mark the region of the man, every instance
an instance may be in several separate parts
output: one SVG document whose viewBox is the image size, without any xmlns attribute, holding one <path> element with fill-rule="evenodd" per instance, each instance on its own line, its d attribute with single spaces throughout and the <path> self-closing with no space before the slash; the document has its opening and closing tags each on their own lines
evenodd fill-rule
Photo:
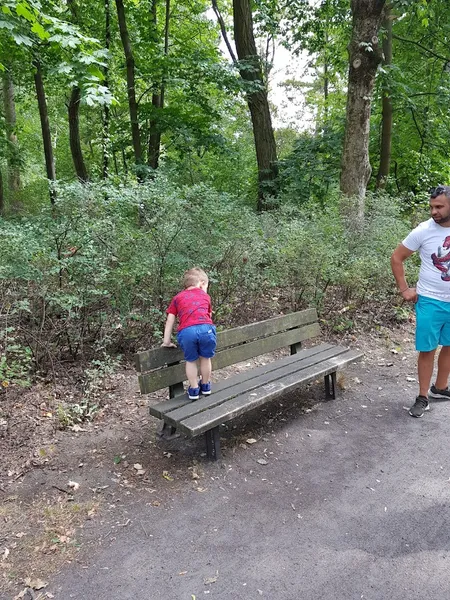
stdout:
<svg viewBox="0 0 450 600">
<path fill-rule="evenodd" d="M 415 303 L 416 313 L 416 349 L 419 353 L 418 363 L 419 394 L 409 412 L 412 417 L 422 417 L 425 411 L 429 409 L 429 398 L 441 398 L 450 399 L 450 392 L 448 388 L 448 378 L 450 371 L 450 186 L 439 186 L 431 191 L 429 203 L 431 218 L 418 225 L 397 247 L 391 256 L 391 267 L 401 295 L 407 301 Z M 405 277 L 404 261 L 416 251 L 420 253 L 421 265 L 417 287 L 409 287 Z M 430 387 L 434 366 L 435 353 L 438 345 L 442 346 L 439 355 L 436 382 Z"/>
</svg>

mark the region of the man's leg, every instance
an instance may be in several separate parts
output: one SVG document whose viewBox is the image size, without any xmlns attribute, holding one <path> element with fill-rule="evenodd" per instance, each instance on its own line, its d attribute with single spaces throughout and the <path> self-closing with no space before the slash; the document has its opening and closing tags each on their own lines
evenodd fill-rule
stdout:
<svg viewBox="0 0 450 600">
<path fill-rule="evenodd" d="M 414 405 L 410 408 L 409 413 L 412 417 L 422 417 L 425 411 L 429 410 L 428 393 L 434 366 L 434 358 L 436 349 L 431 351 L 419 351 L 418 362 L 419 395 L 416 399 Z"/>
<path fill-rule="evenodd" d="M 446 389 L 448 385 L 448 379 L 450 372 L 450 346 L 442 346 L 438 359 L 438 368 L 437 375 L 435 383 L 435 387 L 440 390 Z"/>
<path fill-rule="evenodd" d="M 419 352 L 418 361 L 419 395 L 427 398 L 428 392 L 430 386 L 434 365 L 434 358 L 436 350 L 434 350 L 427 352 Z M 447 374 L 448 377 L 448 371 Z"/>
</svg>

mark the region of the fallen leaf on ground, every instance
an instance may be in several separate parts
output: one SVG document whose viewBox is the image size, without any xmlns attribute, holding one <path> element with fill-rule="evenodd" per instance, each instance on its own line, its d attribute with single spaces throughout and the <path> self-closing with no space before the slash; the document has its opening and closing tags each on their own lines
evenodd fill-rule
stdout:
<svg viewBox="0 0 450 600">
<path fill-rule="evenodd" d="M 86 429 L 81 427 L 80 425 L 76 424 L 75 424 L 68 428 L 71 430 L 75 432 L 83 432 L 87 431 Z"/>
<path fill-rule="evenodd" d="M 74 491 L 78 490 L 80 486 L 80 484 L 74 481 L 69 481 L 67 485 L 69 487 L 74 489 Z"/>
<path fill-rule="evenodd" d="M 171 477 L 168 471 L 163 471 L 163 473 L 162 474 L 165 479 L 169 481 L 173 481 L 173 477 Z"/>
<path fill-rule="evenodd" d="M 25 578 L 24 583 L 26 585 L 36 590 L 39 590 L 45 588 L 48 584 L 49 583 L 38 578 L 34 579 L 32 579 L 28 577 L 29 578 Z"/>
</svg>

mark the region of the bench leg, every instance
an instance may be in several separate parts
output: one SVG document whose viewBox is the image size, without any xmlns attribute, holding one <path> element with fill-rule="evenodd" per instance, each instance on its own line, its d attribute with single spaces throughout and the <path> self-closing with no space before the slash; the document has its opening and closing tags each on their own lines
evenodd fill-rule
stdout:
<svg viewBox="0 0 450 600">
<path fill-rule="evenodd" d="M 159 432 L 158 433 L 158 437 L 162 439 L 170 440 L 179 437 L 179 435 L 176 431 L 176 427 L 172 426 L 165 422 L 163 422 L 162 426 Z"/>
<path fill-rule="evenodd" d="M 292 355 L 296 354 L 301 351 L 302 347 L 302 342 L 298 342 L 296 343 L 291 345 L 290 348 L 290 354 Z"/>
<path fill-rule="evenodd" d="M 212 460 L 218 460 L 221 458 L 220 441 L 220 437 L 219 426 L 205 432 L 206 445 L 206 449 L 207 457 Z"/>
<path fill-rule="evenodd" d="M 332 373 L 327 375 L 324 377 L 325 385 L 325 392 L 326 400 L 335 399 L 336 397 L 336 372 L 332 372 Z"/>
<path fill-rule="evenodd" d="M 169 386 L 169 398 L 174 398 L 178 396 L 183 395 L 185 394 L 184 387 L 182 382 L 180 382 L 173 385 Z"/>
</svg>

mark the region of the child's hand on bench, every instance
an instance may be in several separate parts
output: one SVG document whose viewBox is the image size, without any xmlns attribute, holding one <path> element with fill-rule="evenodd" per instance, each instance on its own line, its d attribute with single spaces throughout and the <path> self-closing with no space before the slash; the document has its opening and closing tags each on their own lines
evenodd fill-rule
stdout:
<svg viewBox="0 0 450 600">
<path fill-rule="evenodd" d="M 161 345 L 161 347 L 176 348 L 177 348 L 177 345 L 175 343 L 171 342 L 163 342 Z"/>
</svg>

